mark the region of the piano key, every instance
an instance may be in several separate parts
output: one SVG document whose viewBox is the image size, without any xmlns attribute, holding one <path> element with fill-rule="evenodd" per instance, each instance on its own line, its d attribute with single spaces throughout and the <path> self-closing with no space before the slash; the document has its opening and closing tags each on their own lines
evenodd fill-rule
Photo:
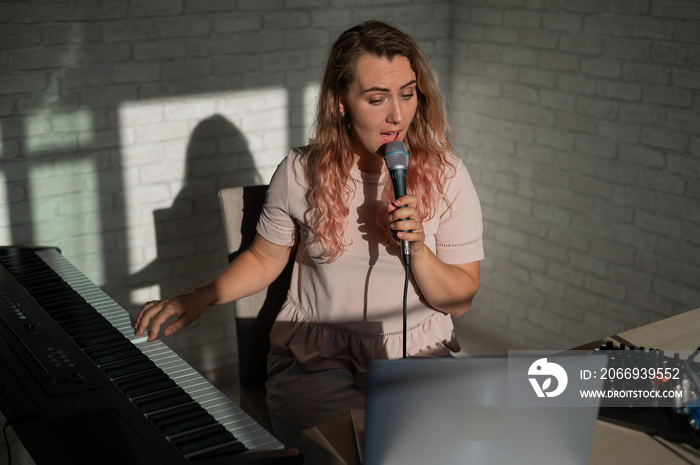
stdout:
<svg viewBox="0 0 700 465">
<path fill-rule="evenodd" d="M 154 368 L 145 372 L 128 375 L 113 379 L 113 381 L 119 388 L 123 390 L 144 385 L 150 383 L 160 381 L 165 379 L 170 380 L 172 379 L 169 377 L 158 368 Z"/>
<path fill-rule="evenodd" d="M 123 335 L 114 329 L 98 331 L 74 337 L 75 342 L 82 348 L 86 348 L 120 340 L 123 338 Z"/>
<path fill-rule="evenodd" d="M 245 450 L 245 446 L 239 441 L 236 442 L 225 444 L 220 447 L 216 447 L 208 449 L 204 449 L 192 454 L 186 456 L 190 461 L 194 461 L 218 457 L 224 455 L 229 454 L 233 454 L 238 453 Z"/>
<path fill-rule="evenodd" d="M 213 425 L 207 426 L 195 431 L 184 433 L 172 439 L 171 442 L 184 454 L 192 453 L 205 448 L 214 446 L 218 444 L 233 442 L 235 437 L 222 426 L 215 423 Z"/>
<path fill-rule="evenodd" d="M 170 390 L 133 399 L 134 403 L 139 407 L 142 412 L 147 414 L 164 410 L 165 409 L 193 402 L 192 397 L 179 387 L 176 387 Z"/>
<path fill-rule="evenodd" d="M 61 326 L 69 335 L 74 336 L 81 335 L 107 329 L 113 330 L 113 327 L 107 321 L 102 318 L 98 320 L 84 321 L 76 321 L 72 320 L 68 323 Z"/>
<path fill-rule="evenodd" d="M 192 415 L 186 418 L 179 418 L 175 421 L 162 425 L 161 430 L 165 435 L 169 437 L 188 432 L 205 426 L 218 424 L 214 417 L 209 414 L 202 408 L 196 415 Z"/>
<path fill-rule="evenodd" d="M 207 412 L 199 405 L 195 402 L 191 402 L 177 407 L 160 412 L 155 412 L 148 415 L 151 421 L 160 428 L 176 423 L 182 420 L 203 414 L 207 414 Z"/>
<path fill-rule="evenodd" d="M 122 376 L 134 373 L 137 373 L 156 368 L 156 366 L 151 360 L 144 356 L 141 356 L 119 361 L 102 367 L 103 371 L 112 379 Z"/>
<path fill-rule="evenodd" d="M 96 364 L 101 365 L 143 354 L 138 348 L 125 339 L 121 343 L 105 346 L 84 349 L 87 354 Z"/>
</svg>

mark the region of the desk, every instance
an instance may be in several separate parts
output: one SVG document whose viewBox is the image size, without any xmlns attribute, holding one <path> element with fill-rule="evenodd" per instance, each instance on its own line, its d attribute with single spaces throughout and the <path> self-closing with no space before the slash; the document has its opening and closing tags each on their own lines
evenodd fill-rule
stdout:
<svg viewBox="0 0 700 465">
<path fill-rule="evenodd" d="M 594 465 L 620 464 L 649 465 L 677 465 L 700 464 L 700 453 L 691 448 L 650 437 L 643 433 L 598 420 L 596 425 L 589 464 Z M 634 345 L 672 350 L 695 350 L 700 344 L 700 308 L 612 336 L 616 341 Z M 360 465 L 355 446 L 352 421 L 348 418 L 303 431 L 302 447 L 310 463 L 329 465 Z M 598 347 L 601 341 L 597 341 L 585 346 Z"/>
<path fill-rule="evenodd" d="M 700 344 L 700 308 L 693 310 L 627 331 L 620 333 L 619 337 L 636 345 L 642 345 L 648 348 L 652 347 L 667 350 L 696 350 Z"/>
</svg>

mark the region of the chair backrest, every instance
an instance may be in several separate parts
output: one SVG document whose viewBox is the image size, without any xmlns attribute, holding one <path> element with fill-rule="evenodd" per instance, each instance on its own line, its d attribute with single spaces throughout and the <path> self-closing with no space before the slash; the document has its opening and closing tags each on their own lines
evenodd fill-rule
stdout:
<svg viewBox="0 0 700 465">
<path fill-rule="evenodd" d="M 234 301 L 234 306 L 240 380 L 241 386 L 265 382 L 267 378 L 267 356 L 270 347 L 269 335 L 272 324 L 287 295 L 294 258 L 292 258 L 283 272 L 268 288 L 248 297 Z M 233 260 L 252 243 L 256 233 L 256 225 L 264 203 L 267 185 L 236 187 L 219 190 L 219 197 L 227 241 L 227 247 L 229 262 Z"/>
</svg>

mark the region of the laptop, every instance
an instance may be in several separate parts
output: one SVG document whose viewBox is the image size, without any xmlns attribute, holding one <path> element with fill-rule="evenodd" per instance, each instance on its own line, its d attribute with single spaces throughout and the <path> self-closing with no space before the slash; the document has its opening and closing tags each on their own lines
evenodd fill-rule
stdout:
<svg viewBox="0 0 700 465">
<path fill-rule="evenodd" d="M 588 399 L 578 406 L 547 406 L 546 399 L 537 399 L 534 406 L 515 406 L 509 403 L 509 359 L 513 370 L 520 370 L 523 378 L 517 388 L 534 393 L 527 376 L 530 360 L 500 356 L 464 358 L 420 358 L 393 360 L 374 360 L 369 364 L 364 437 L 364 465 L 402 465 L 438 463 L 442 465 L 471 463 L 478 464 L 530 464 L 583 465 L 588 464 L 600 399 Z M 606 366 L 607 358 L 603 355 L 590 355 L 595 360 L 588 360 L 595 366 Z M 514 384 L 511 379 L 511 398 Z"/>
</svg>

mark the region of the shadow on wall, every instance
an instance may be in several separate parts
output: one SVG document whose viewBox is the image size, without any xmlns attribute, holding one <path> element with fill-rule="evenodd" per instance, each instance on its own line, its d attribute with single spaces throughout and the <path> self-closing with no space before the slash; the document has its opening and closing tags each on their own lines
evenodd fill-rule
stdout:
<svg viewBox="0 0 700 465">
<path fill-rule="evenodd" d="M 229 120 L 218 114 L 202 120 L 193 131 L 187 147 L 185 177 L 183 188 L 175 198 L 171 208 L 153 211 L 157 246 L 157 258 L 137 273 L 130 276 L 128 286 L 133 289 L 159 285 L 161 298 L 184 292 L 210 279 L 228 264 L 225 235 L 222 226 L 218 195 L 221 188 L 260 184 L 260 176 L 256 169 L 245 137 Z"/>
</svg>

